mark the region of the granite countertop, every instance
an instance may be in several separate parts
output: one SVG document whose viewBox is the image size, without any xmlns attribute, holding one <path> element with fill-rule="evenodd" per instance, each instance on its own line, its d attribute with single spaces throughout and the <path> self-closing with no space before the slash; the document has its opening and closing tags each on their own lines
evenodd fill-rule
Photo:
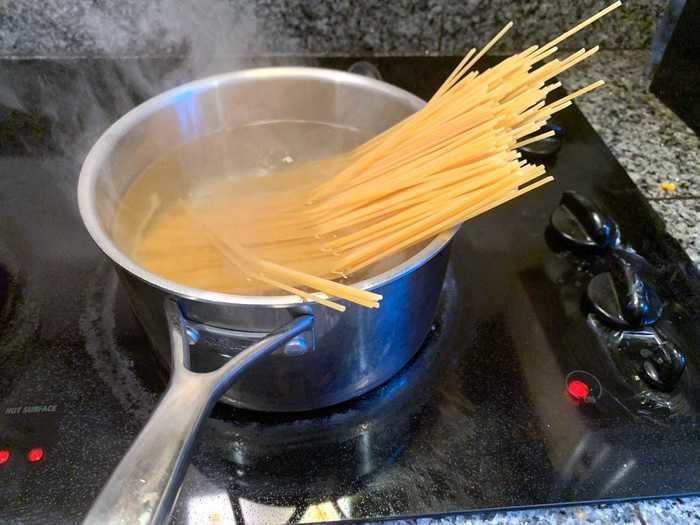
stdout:
<svg viewBox="0 0 700 525">
<path fill-rule="evenodd" d="M 602 51 L 561 78 L 565 88 L 572 90 L 602 78 L 608 85 L 579 99 L 577 103 L 631 177 L 666 223 L 668 230 L 683 246 L 692 260 L 700 267 L 700 186 L 697 182 L 700 169 L 700 139 L 647 89 L 648 83 L 649 51 Z M 608 504 L 587 505 L 458 516 L 438 520 L 418 519 L 417 524 L 439 523 L 443 525 L 567 524 L 614 524 L 655 525 L 700 523 L 700 496 Z M 662 182 L 674 182 L 676 191 L 663 190 Z"/>
<path fill-rule="evenodd" d="M 677 498 L 613 504 L 583 505 L 558 508 L 545 508 L 521 511 L 487 513 L 438 519 L 422 519 L 391 522 L 391 525 L 549 525 L 662 525 L 680 524 L 687 525 L 700 523 L 700 498 Z"/>
<path fill-rule="evenodd" d="M 700 267 L 700 155 L 700 138 L 648 90 L 649 51 L 603 51 L 565 74 L 562 79 L 564 86 L 571 90 L 602 78 L 608 85 L 579 99 L 577 103 L 631 177 L 665 221 L 669 232 L 679 241 L 693 261 Z M 675 191 L 664 190 L 660 185 L 665 182 L 675 183 Z"/>
</svg>

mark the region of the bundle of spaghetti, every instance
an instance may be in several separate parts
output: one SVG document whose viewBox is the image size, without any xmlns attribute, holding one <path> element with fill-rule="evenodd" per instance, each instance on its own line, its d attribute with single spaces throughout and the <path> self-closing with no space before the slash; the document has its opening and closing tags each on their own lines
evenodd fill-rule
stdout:
<svg viewBox="0 0 700 525">
<path fill-rule="evenodd" d="M 471 49 L 426 105 L 419 111 L 340 158 L 329 159 L 327 166 L 336 173 L 315 187 L 265 196 L 265 202 L 240 203 L 242 219 L 234 232 L 222 232 L 219 226 L 227 210 L 181 204 L 194 224 L 205 233 L 205 240 L 217 249 L 231 268 L 267 285 L 341 311 L 345 306 L 328 299 L 334 296 L 366 307 L 378 307 L 382 296 L 336 281 L 350 276 L 391 255 L 426 242 L 468 220 L 551 182 L 543 166 L 522 159 L 518 148 L 553 135 L 554 131 L 540 132 L 552 115 L 571 105 L 572 100 L 603 85 L 601 80 L 548 104 L 547 97 L 561 85 L 551 79 L 593 55 L 599 48 L 582 49 L 564 58 L 553 58 L 559 43 L 621 5 L 618 1 L 545 45 L 531 47 L 480 73 L 471 69 L 512 26 L 511 22 L 479 51 Z M 324 170 L 324 160 L 313 169 Z"/>
</svg>

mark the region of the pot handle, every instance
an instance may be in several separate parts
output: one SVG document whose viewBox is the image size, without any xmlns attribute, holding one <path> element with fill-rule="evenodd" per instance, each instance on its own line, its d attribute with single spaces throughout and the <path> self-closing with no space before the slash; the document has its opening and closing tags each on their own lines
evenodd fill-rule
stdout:
<svg viewBox="0 0 700 525">
<path fill-rule="evenodd" d="M 163 524 L 170 514 L 186 471 L 194 443 L 199 430 L 214 404 L 246 368 L 311 327 L 313 323 L 313 315 L 303 315 L 238 354 L 217 370 L 206 373 L 196 373 L 188 369 L 189 353 L 184 321 L 176 301 L 172 299 L 165 299 L 165 311 L 169 327 L 172 358 L 172 371 L 169 385 L 151 417 L 113 473 L 95 501 L 84 521 L 88 525 L 123 524 Z"/>
</svg>

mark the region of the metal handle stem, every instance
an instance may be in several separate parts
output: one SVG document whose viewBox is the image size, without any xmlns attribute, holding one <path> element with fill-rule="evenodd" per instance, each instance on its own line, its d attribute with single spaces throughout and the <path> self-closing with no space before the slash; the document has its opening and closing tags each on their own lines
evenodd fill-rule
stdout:
<svg viewBox="0 0 700 525">
<path fill-rule="evenodd" d="M 196 373 L 189 370 L 189 350 L 182 317 L 176 302 L 168 298 L 164 307 L 169 324 L 172 355 L 172 370 L 170 384 L 151 417 L 101 491 L 84 522 L 89 525 L 124 524 L 163 524 L 170 514 L 186 471 L 195 441 L 201 426 L 215 403 L 241 372 L 261 358 L 278 348 L 296 336 L 311 328 L 314 318 L 309 315 L 302 316 L 238 354 L 217 370 L 206 373 Z"/>
</svg>

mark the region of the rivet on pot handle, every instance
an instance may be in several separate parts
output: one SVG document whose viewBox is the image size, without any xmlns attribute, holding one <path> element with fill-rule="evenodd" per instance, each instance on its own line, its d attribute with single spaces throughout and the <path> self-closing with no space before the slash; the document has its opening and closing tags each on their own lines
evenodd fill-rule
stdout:
<svg viewBox="0 0 700 525">
<path fill-rule="evenodd" d="M 189 320 L 185 318 L 185 330 L 191 350 L 195 352 L 205 351 L 212 352 L 211 347 L 216 348 L 215 352 L 227 359 L 237 354 L 240 350 L 265 338 L 270 332 L 255 332 L 223 328 Z M 299 356 L 315 349 L 316 341 L 314 325 L 307 330 L 296 336 L 286 343 L 281 350 L 286 356 Z M 311 315 L 311 312 L 299 311 L 291 311 L 294 318 L 302 317 L 306 315 Z"/>
<path fill-rule="evenodd" d="M 303 315 L 239 353 L 217 370 L 206 373 L 195 373 L 187 368 L 189 360 L 188 336 L 185 331 L 185 322 L 174 299 L 165 299 L 165 313 L 168 320 L 172 357 L 172 368 L 170 384 L 151 417 L 103 488 L 84 521 L 87 524 L 158 524 L 167 521 L 186 471 L 198 431 L 215 403 L 243 371 L 258 360 L 311 328 L 313 324 L 313 315 Z"/>
</svg>

